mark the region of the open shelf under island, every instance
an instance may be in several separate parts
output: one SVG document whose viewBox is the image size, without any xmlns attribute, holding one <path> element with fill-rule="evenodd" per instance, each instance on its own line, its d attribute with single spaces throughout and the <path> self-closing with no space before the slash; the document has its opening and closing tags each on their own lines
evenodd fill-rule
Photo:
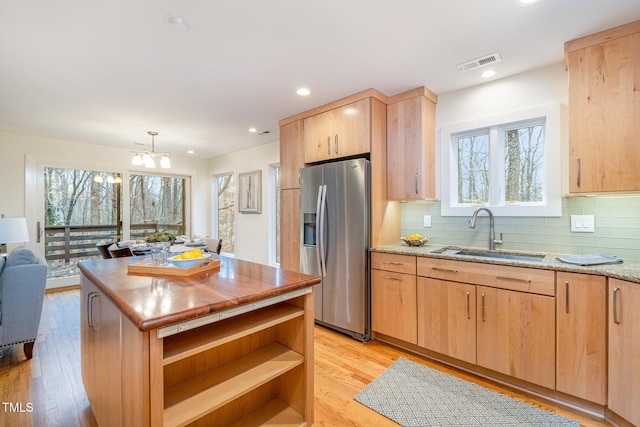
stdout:
<svg viewBox="0 0 640 427">
<path fill-rule="evenodd" d="M 299 273 L 239 260 L 221 257 L 220 269 L 183 277 L 155 275 L 129 274 L 127 265 L 140 259 L 121 258 L 81 262 L 81 348 L 82 378 L 95 418 L 100 426 L 199 426 L 222 425 L 245 426 L 267 424 L 289 426 L 313 425 L 313 285 L 319 283 L 319 278 Z"/>
</svg>

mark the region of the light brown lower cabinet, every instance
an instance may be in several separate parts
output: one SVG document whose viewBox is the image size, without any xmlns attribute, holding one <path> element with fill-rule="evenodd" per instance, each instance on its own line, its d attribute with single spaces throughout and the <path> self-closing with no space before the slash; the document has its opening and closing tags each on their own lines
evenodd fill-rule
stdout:
<svg viewBox="0 0 640 427">
<path fill-rule="evenodd" d="M 477 365 L 517 378 L 552 389 L 555 387 L 555 301 L 553 297 L 508 290 L 477 286 Z"/>
<path fill-rule="evenodd" d="M 557 345 L 556 368 L 556 390 L 602 405 L 606 404 L 606 317 L 607 283 L 606 277 L 575 273 L 557 272 L 556 308 L 556 341 Z"/>
<path fill-rule="evenodd" d="M 417 343 L 416 298 L 416 276 L 412 275 L 380 270 L 371 270 L 372 302 L 372 330 L 413 344 Z"/>
<path fill-rule="evenodd" d="M 616 279 L 609 279 L 608 292 L 608 330 L 609 334 L 608 363 L 608 408 L 634 425 L 640 425 L 640 284 L 628 282 Z"/>
<path fill-rule="evenodd" d="M 372 331 L 386 335 L 415 345 L 417 341 L 416 294 L 416 257 L 392 254 L 371 253 L 371 299 Z"/>
<path fill-rule="evenodd" d="M 418 346 L 473 364 L 476 362 L 476 286 L 428 278 L 418 277 L 417 287 Z"/>
</svg>

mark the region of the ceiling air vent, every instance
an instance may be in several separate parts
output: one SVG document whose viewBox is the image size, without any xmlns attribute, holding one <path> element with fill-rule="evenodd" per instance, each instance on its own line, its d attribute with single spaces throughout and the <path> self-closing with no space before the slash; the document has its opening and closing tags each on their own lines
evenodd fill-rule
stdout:
<svg viewBox="0 0 640 427">
<path fill-rule="evenodd" d="M 460 71 L 464 72 L 476 69 L 485 66 L 499 62 L 501 62 L 501 56 L 498 52 L 471 60 L 461 64 L 457 65 L 457 67 Z"/>
</svg>

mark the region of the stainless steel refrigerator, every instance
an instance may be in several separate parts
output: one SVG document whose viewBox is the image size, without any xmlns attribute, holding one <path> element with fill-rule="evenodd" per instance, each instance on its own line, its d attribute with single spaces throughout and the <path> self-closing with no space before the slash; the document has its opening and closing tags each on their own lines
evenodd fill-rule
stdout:
<svg viewBox="0 0 640 427">
<path fill-rule="evenodd" d="M 370 287 L 369 274 L 370 216 L 370 165 L 367 159 L 353 159 L 306 167 L 300 171 L 301 252 L 300 261 L 301 272 L 322 277 L 321 283 L 315 286 L 315 316 L 316 322 L 345 333 L 361 341 L 368 341 L 370 337 Z"/>
</svg>

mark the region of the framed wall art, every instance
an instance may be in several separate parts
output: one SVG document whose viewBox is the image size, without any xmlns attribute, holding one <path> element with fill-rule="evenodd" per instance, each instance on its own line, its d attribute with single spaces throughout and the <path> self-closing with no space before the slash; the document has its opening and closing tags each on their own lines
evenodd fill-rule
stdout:
<svg viewBox="0 0 640 427">
<path fill-rule="evenodd" d="M 238 208 L 240 213 L 254 213 L 261 214 L 261 170 L 247 172 L 238 174 L 238 180 L 239 184 L 238 191 Z"/>
</svg>

